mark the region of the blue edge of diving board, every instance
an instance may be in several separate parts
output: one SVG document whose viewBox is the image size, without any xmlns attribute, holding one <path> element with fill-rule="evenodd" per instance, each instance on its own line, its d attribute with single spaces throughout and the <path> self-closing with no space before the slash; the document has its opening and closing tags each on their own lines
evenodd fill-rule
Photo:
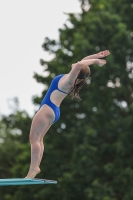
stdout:
<svg viewBox="0 0 133 200">
<path fill-rule="evenodd" d="M 44 184 L 57 184 L 57 181 L 44 179 L 32 178 L 33 179 L 25 178 L 10 178 L 8 179 L 0 179 L 0 186 L 6 186 L 21 185 L 29 185 Z"/>
</svg>

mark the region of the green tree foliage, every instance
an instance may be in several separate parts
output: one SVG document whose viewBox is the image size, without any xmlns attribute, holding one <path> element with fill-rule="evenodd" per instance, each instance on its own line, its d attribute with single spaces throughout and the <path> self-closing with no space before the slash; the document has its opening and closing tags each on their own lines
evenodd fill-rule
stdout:
<svg viewBox="0 0 133 200">
<path fill-rule="evenodd" d="M 133 160 L 132 151 L 133 153 L 133 137 L 132 133 L 133 127 L 133 106 L 132 102 L 133 96 L 133 52 L 132 48 L 133 44 L 133 25 L 132 21 L 133 17 L 133 5 L 131 0 L 110 1 L 100 0 L 81 0 L 82 13 L 78 15 L 73 13 L 68 14 L 68 20 L 62 29 L 59 30 L 59 40 L 57 41 L 46 38 L 42 46 L 48 53 L 54 54 L 54 58 L 49 62 L 42 59 L 40 61 L 43 67 L 44 75 L 35 74 L 34 77 L 37 82 L 45 85 L 41 98 L 38 97 L 34 98 L 34 103 L 39 104 L 47 90 L 53 77 L 59 74 L 66 73 L 70 71 L 72 63 L 76 62 L 86 56 L 106 49 L 110 50 L 111 54 L 107 59 L 107 65 L 102 67 L 91 66 L 91 76 L 81 91 L 80 94 L 82 101 L 72 101 L 69 96 L 64 100 L 61 106 L 61 117 L 59 121 L 53 125 L 45 137 L 45 152 L 41 167 L 42 171 L 38 176 L 39 178 L 54 179 L 58 181 L 57 186 L 25 186 L 17 188 L 15 193 L 12 196 L 14 200 L 20 199 L 27 200 L 34 199 L 75 200 L 79 199 L 90 200 L 128 200 L 133 198 L 133 194 L 132 190 L 133 184 L 132 178 L 133 172 L 132 166 Z M 16 164 L 11 170 L 17 176 L 23 176 L 29 160 L 29 154 L 25 150 L 29 151 L 28 139 L 26 133 L 29 128 L 25 127 L 25 123 L 29 124 L 30 118 L 23 119 L 22 115 L 18 116 L 14 126 L 26 131 L 20 140 L 22 143 L 19 148 L 20 153 L 15 160 Z M 25 160 L 26 162 L 26 167 L 21 168 Z M 21 123 L 17 120 L 21 119 Z"/>
<path fill-rule="evenodd" d="M 64 199 L 122 199 L 131 199 L 133 195 L 132 192 L 132 153 L 133 149 L 132 144 L 132 99 L 133 95 L 132 84 L 132 80 L 133 76 L 132 71 L 132 48 L 133 44 L 132 37 L 133 36 L 131 18 L 132 20 L 133 10 L 131 2 L 123 1 L 119 3 L 114 1 L 109 2 L 90 0 L 91 5 L 88 5 L 88 1 L 82 1 L 82 5 L 83 13 L 79 16 L 73 14 L 69 14 L 69 20 L 71 26 L 65 24 L 63 29 L 59 29 L 60 33 L 59 41 L 54 41 L 46 38 L 42 48 L 51 53 L 55 53 L 55 58 L 50 62 L 41 61 L 42 64 L 48 64 L 49 77 L 41 77 L 36 74 L 35 79 L 50 83 L 51 79 L 55 75 L 69 72 L 71 64 L 79 60 L 85 56 L 106 49 L 111 50 L 111 56 L 107 58 L 107 65 L 101 68 L 95 66 L 91 67 L 91 78 L 88 83 L 81 92 L 82 102 L 77 102 L 71 101 L 70 98 L 65 99 L 61 107 L 61 118 L 58 123 L 53 126 L 46 141 L 48 143 L 54 139 L 53 144 L 55 154 L 57 161 L 57 150 L 62 151 L 62 163 L 60 160 L 60 174 L 61 180 L 57 178 L 59 182 L 58 188 L 61 184 L 60 193 L 65 194 Z M 54 128 L 61 138 L 56 137 Z M 89 6 L 91 7 L 89 11 L 85 11 Z M 59 147 L 61 142 L 64 147 Z M 52 157 L 51 152 L 47 153 Z M 130 15 L 126 15 L 129 11 Z"/>
<path fill-rule="evenodd" d="M 89 5 L 87 1 L 82 1 L 82 7 L 83 13 L 79 16 L 73 14 L 69 14 L 69 20 L 71 26 L 65 24 L 63 29 L 60 29 L 60 36 L 59 41 L 54 41 L 46 38 L 42 48 L 51 53 L 55 53 L 55 58 L 50 62 L 41 61 L 42 64 L 48 65 L 48 70 L 51 74 L 47 77 L 43 77 L 35 75 L 36 81 L 40 80 L 49 83 L 55 74 L 66 73 L 70 70 L 70 65 L 85 56 L 106 49 L 111 50 L 111 55 L 107 59 L 107 65 L 101 68 L 94 66 L 91 67 L 91 78 L 88 83 L 81 92 L 82 102 L 71 101 L 70 98 L 65 99 L 61 107 L 61 118 L 58 123 L 53 126 L 46 141 L 49 144 L 54 139 L 53 144 L 56 160 L 58 155 L 63 158 L 60 162 L 60 177 L 58 187 L 60 187 L 60 196 L 62 194 L 62 199 L 100 199 L 106 200 L 113 199 L 130 199 L 133 197 L 132 188 L 132 164 L 133 160 L 132 155 L 133 147 L 132 143 L 133 139 L 132 132 L 132 118 L 133 112 L 132 107 L 133 89 L 132 91 L 133 81 L 132 67 L 133 55 L 133 49 L 132 51 L 133 41 L 132 23 L 133 7 L 131 1 L 122 1 L 118 2 L 112 1 L 108 2 L 91 0 Z M 60 136 L 60 138 L 56 137 L 54 128 Z M 57 154 L 58 150 L 62 151 L 62 155 Z M 51 152 L 47 153 L 52 157 Z M 63 198 L 63 192 L 66 196 Z M 63 147 L 58 144 L 62 143 Z M 85 11 L 90 7 L 89 11 Z M 126 13 L 130 13 L 128 16 Z M 54 159 L 54 165 L 56 163 Z"/>
</svg>

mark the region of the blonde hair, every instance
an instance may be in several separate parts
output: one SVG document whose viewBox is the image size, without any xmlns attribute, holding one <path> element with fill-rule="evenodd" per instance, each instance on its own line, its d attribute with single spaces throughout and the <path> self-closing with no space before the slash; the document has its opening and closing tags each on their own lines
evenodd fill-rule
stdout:
<svg viewBox="0 0 133 200">
<path fill-rule="evenodd" d="M 79 91 L 86 82 L 86 79 L 89 77 L 90 73 L 90 68 L 89 67 L 85 67 L 81 69 L 75 81 L 73 89 L 70 91 L 70 95 L 72 96 L 72 99 L 76 99 L 81 100 L 80 96 L 79 95 Z"/>
</svg>

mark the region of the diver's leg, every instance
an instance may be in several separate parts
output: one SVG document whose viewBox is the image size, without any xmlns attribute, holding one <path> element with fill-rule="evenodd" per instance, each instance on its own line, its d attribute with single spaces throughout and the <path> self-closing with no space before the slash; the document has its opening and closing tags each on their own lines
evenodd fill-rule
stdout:
<svg viewBox="0 0 133 200">
<path fill-rule="evenodd" d="M 40 139 L 40 143 L 41 151 L 38 163 L 38 165 L 39 167 L 43 156 L 44 150 L 44 145 L 43 140 L 45 133 L 41 135 Z M 50 124 L 46 131 L 46 133 L 49 129 L 51 125 Z"/>
<path fill-rule="evenodd" d="M 31 152 L 31 161 L 29 171 L 26 177 L 27 178 L 34 178 L 40 171 L 39 165 L 40 163 L 40 159 L 42 156 L 43 150 L 43 146 L 41 142 L 41 136 L 46 134 L 47 131 L 49 126 L 49 118 L 43 114 L 43 117 L 40 111 L 35 115 L 35 116 L 32 123 L 30 132 L 30 136 Z"/>
</svg>

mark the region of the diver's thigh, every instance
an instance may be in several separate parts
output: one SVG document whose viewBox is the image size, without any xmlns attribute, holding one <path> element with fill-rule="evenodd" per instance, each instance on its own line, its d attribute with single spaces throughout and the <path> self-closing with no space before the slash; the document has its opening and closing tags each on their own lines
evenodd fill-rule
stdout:
<svg viewBox="0 0 133 200">
<path fill-rule="evenodd" d="M 49 119 L 49 124 L 52 124 L 55 119 L 55 112 L 54 111 L 49 105 L 45 104 L 40 108 L 41 109 L 37 112 L 41 114 L 40 115 L 43 119 L 43 117 Z"/>
<path fill-rule="evenodd" d="M 42 135 L 46 134 L 46 132 L 49 126 L 49 121 L 50 121 L 48 117 L 44 115 L 42 117 L 41 113 L 36 113 L 36 114 L 33 119 L 31 126 L 30 133 L 30 140 L 34 141 L 39 140 L 40 140 L 41 136 Z"/>
</svg>

